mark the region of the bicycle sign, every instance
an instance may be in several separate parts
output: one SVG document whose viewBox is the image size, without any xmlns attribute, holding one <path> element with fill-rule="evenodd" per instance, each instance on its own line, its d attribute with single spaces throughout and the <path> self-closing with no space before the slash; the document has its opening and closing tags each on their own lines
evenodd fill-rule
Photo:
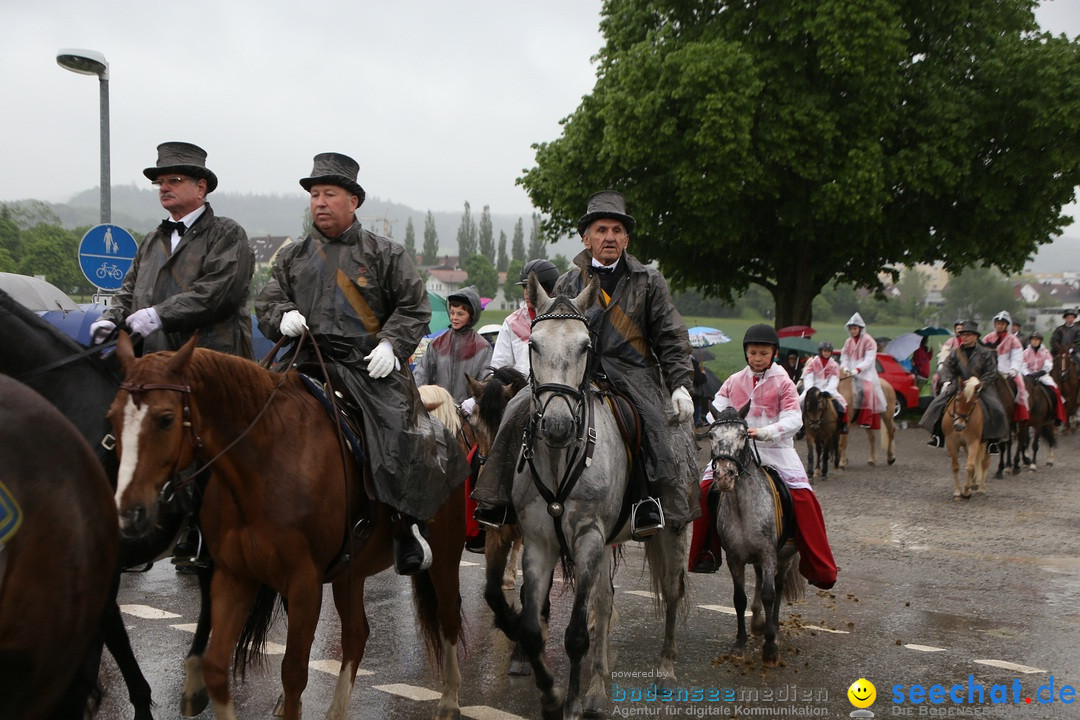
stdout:
<svg viewBox="0 0 1080 720">
<path fill-rule="evenodd" d="M 133 262 L 137 249 L 137 244 L 131 234 L 116 225 L 102 224 L 91 228 L 82 238 L 79 248 L 79 263 L 84 276 L 94 285 L 100 289 L 114 291 L 120 289 L 124 277 Z"/>
</svg>

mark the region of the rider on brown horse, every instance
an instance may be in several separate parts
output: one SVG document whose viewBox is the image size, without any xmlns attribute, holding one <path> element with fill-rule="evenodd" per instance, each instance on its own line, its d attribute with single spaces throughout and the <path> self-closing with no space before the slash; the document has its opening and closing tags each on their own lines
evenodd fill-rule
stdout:
<svg viewBox="0 0 1080 720">
<path fill-rule="evenodd" d="M 1069 352 L 1072 360 L 1080 371 L 1080 325 L 1076 324 L 1077 314 L 1077 309 L 1071 307 L 1063 312 L 1064 323 L 1055 328 L 1051 337 L 1051 353 L 1055 355 L 1064 350 Z"/>
<path fill-rule="evenodd" d="M 846 434 L 848 421 L 847 410 L 843 396 L 837 390 L 840 377 L 840 366 L 832 359 L 834 347 L 830 341 L 823 341 L 818 346 L 819 354 L 807 362 L 802 372 L 803 391 L 800 396 L 800 404 L 804 403 L 806 394 L 811 387 L 816 387 L 827 397 L 831 399 L 836 409 L 838 424 L 837 428 L 840 434 Z M 795 439 L 801 439 L 801 430 L 799 436 Z"/>
</svg>

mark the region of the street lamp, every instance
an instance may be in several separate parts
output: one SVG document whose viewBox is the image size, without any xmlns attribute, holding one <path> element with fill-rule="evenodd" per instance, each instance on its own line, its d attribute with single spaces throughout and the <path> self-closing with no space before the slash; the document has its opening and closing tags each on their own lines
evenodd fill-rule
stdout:
<svg viewBox="0 0 1080 720">
<path fill-rule="evenodd" d="M 100 207 L 101 224 L 107 224 L 111 222 L 110 138 L 109 123 L 108 63 L 103 55 L 97 51 L 78 49 L 62 49 L 57 53 L 56 60 L 61 67 L 80 74 L 97 75 L 99 79 L 100 111 Z"/>
</svg>

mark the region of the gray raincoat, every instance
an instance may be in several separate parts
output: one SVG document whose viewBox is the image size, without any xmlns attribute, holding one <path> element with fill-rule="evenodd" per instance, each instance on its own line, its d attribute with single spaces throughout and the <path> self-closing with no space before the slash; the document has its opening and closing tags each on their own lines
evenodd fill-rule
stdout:
<svg viewBox="0 0 1080 720">
<path fill-rule="evenodd" d="M 447 303 L 454 301 L 468 304 L 471 308 L 470 322 L 459 330 L 449 329 L 431 342 L 414 371 L 416 385 L 435 384 L 448 390 L 459 405 L 471 395 L 465 376 L 466 372 L 475 379 L 480 379 L 486 374 L 485 370 L 491 363 L 492 345 L 473 329 L 482 309 L 479 294 L 473 285 L 447 295 Z"/>
<path fill-rule="evenodd" d="M 254 256 L 244 229 L 233 220 L 215 215 L 208 202 L 204 212 L 185 233 L 174 251 L 170 252 L 171 234 L 159 228 L 144 238 L 137 252 L 132 266 L 103 318 L 120 325 L 129 315 L 141 309 L 155 307 L 162 323 L 162 330 L 145 339 L 143 349 L 145 353 L 178 349 L 198 330 L 200 347 L 245 357 L 252 358 L 251 323 L 247 305 L 250 283 L 254 270 Z"/>
<path fill-rule="evenodd" d="M 270 280 L 255 304 L 260 330 L 271 339 L 281 338 L 280 323 L 286 311 L 299 310 L 328 362 L 336 365 L 349 392 L 362 408 L 367 453 L 378 499 L 418 520 L 429 520 L 470 472 L 463 454 L 448 430 L 425 412 L 406 362 L 400 360 L 409 356 L 428 329 L 430 306 L 422 279 L 402 246 L 353 224 L 340 238 L 327 238 L 314 228 L 309 236 L 280 252 Z M 372 380 L 362 359 L 383 339 L 389 340 L 402 367 L 384 378 Z M 309 348 L 299 362 L 314 361 L 314 352 Z"/>
<path fill-rule="evenodd" d="M 981 383 L 979 397 L 984 411 L 983 440 L 998 440 L 1008 437 L 1008 422 L 996 389 L 996 380 L 998 376 L 997 357 L 990 349 L 977 342 L 968 355 L 962 346 L 954 349 L 939 369 L 941 382 L 951 382 L 948 391 L 940 393 L 933 399 L 919 422 L 920 426 L 932 433 L 939 422 L 949 400 L 969 377 L 978 377 Z"/>
</svg>

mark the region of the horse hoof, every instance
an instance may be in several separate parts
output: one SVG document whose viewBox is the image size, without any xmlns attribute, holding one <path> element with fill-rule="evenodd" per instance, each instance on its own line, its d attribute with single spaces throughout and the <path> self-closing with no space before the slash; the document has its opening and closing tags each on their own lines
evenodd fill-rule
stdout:
<svg viewBox="0 0 1080 720">
<path fill-rule="evenodd" d="M 201 714 L 205 710 L 209 703 L 208 692 L 204 689 L 190 695 L 182 698 L 181 709 L 181 715 L 184 717 L 195 717 Z"/>
<path fill-rule="evenodd" d="M 507 674 L 513 676 L 528 676 L 532 674 L 532 669 L 528 662 L 519 660 L 515 660 L 510 663 Z"/>
<path fill-rule="evenodd" d="M 1046 467 L 1053 467 L 1054 464 L 1053 461 L 1049 461 L 1046 463 Z"/>
<path fill-rule="evenodd" d="M 888 459 L 888 465 L 891 465 L 895 464 L 896 460 L 896 458 L 894 457 Z"/>
<path fill-rule="evenodd" d="M 605 717 L 610 714 L 607 710 L 606 705 L 602 697 L 589 695 L 585 698 L 582 704 L 582 716 L 588 718 L 596 718 Z"/>
<path fill-rule="evenodd" d="M 870 466 L 875 466 L 876 464 L 876 462 L 872 460 L 870 460 L 866 463 Z"/>
<path fill-rule="evenodd" d="M 461 712 L 459 708 L 455 708 L 451 709 L 448 709 L 437 712 L 435 716 L 435 720 L 461 720 Z"/>
</svg>

